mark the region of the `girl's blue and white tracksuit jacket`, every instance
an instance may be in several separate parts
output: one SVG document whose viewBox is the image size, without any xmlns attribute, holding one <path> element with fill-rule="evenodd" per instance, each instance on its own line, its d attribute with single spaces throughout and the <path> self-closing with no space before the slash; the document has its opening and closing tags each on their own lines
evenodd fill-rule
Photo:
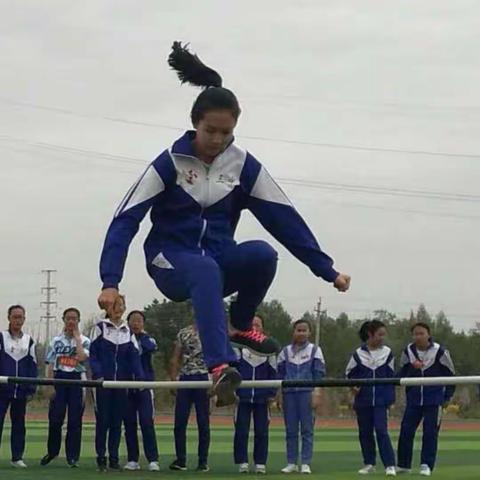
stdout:
<svg viewBox="0 0 480 480">
<path fill-rule="evenodd" d="M 267 464 L 270 415 L 268 402 L 276 396 L 276 389 L 241 388 L 236 391 L 239 400 L 235 414 L 234 459 L 236 464 L 248 463 L 248 447 L 250 424 L 252 417 L 254 425 L 254 443 L 253 460 L 256 465 L 263 465 Z M 277 378 L 276 361 L 274 356 L 264 357 L 256 355 L 246 349 L 235 349 L 238 361 L 237 368 L 243 380 L 273 380 Z"/>
<path fill-rule="evenodd" d="M 438 436 L 441 422 L 442 406 L 452 398 L 456 386 L 419 386 L 417 387 L 406 387 L 407 404 L 402 421 L 398 447 L 398 466 L 410 470 L 412 462 L 413 447 L 416 430 L 423 418 L 423 435 L 421 455 L 421 464 L 428 465 L 432 471 L 435 465 L 438 443 Z M 453 376 L 455 372 L 453 363 L 449 353 L 444 347 L 434 342 L 430 342 L 428 349 L 423 351 L 418 350 L 414 344 L 409 344 L 402 353 L 398 377 L 426 377 Z M 417 361 L 423 362 L 423 367 L 419 369 L 414 368 L 413 363 Z"/>
<path fill-rule="evenodd" d="M 238 291 L 238 297 L 231 307 L 231 324 L 241 330 L 248 330 L 257 307 L 263 299 L 275 275 L 278 255 L 271 246 L 262 241 L 235 242 L 234 236 L 242 211 L 248 209 L 273 236 L 316 275 L 332 283 L 338 274 L 333 267 L 333 260 L 321 250 L 314 236 L 284 193 L 261 164 L 249 153 L 232 142 L 208 167 L 196 157 L 193 142 L 196 132 L 188 131 L 155 159 L 129 191 L 118 208 L 107 232 L 100 263 L 100 272 L 104 287 L 117 287 L 121 280 L 129 246 L 142 220 L 149 211 L 152 227 L 144 245 L 148 273 L 165 296 L 174 301 L 192 299 L 206 363 L 209 368 L 222 364 L 236 361 L 236 356 L 227 338 L 226 321 L 223 298 Z"/>
<path fill-rule="evenodd" d="M 391 385 L 362 386 L 354 399 L 354 407 L 357 417 L 359 436 L 363 459 L 365 465 L 376 465 L 376 455 L 375 434 L 377 441 L 380 456 L 385 467 L 395 466 L 395 457 L 388 431 L 388 410 L 395 400 L 395 387 Z M 346 377 L 352 379 L 360 379 L 391 378 L 395 376 L 394 367 L 394 359 L 391 349 L 385 346 L 375 350 L 369 350 L 366 344 L 362 344 L 353 354 L 346 368 Z"/>
<path fill-rule="evenodd" d="M 118 326 L 107 319 L 100 321 L 96 324 L 90 348 L 90 363 L 93 379 L 116 380 L 143 380 L 144 374 L 141 365 L 139 350 L 136 339 L 131 333 L 127 323 L 123 322 Z M 106 448 L 108 435 L 108 448 L 110 464 L 117 465 L 120 457 L 118 452 L 121 434 L 121 428 L 128 406 L 127 389 L 96 389 L 95 394 L 96 432 L 95 444 L 97 457 L 97 461 L 103 463 L 106 459 Z"/>
<path fill-rule="evenodd" d="M 312 394 L 313 388 L 289 388 L 283 390 L 283 409 L 286 428 L 287 460 L 289 464 L 298 464 L 299 455 L 298 442 L 300 432 L 302 440 L 301 464 L 311 464 L 313 452 L 314 426 L 314 417 L 312 409 Z M 284 380 L 319 380 L 325 376 L 325 362 L 321 348 L 312 343 L 308 342 L 301 346 L 289 345 L 280 352 L 277 362 L 278 378 Z"/>
<path fill-rule="evenodd" d="M 25 419 L 27 399 L 35 394 L 36 388 L 34 385 L 19 385 L 7 384 L 5 385 L 0 385 L 0 442 L 2 434 L 5 416 L 9 406 L 12 424 L 11 433 L 11 454 L 12 461 L 17 461 L 22 459 L 25 448 L 25 440 L 26 434 Z M 37 365 L 35 350 L 35 344 L 30 335 L 23 333 L 20 338 L 12 336 L 8 330 L 0 333 L 0 376 L 25 377 L 31 377 L 35 378 L 38 376 Z"/>
</svg>

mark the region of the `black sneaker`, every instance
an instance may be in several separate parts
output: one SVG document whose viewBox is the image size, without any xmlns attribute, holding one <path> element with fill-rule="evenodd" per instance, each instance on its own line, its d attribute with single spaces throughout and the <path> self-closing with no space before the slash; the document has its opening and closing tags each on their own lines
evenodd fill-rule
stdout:
<svg viewBox="0 0 480 480">
<path fill-rule="evenodd" d="M 97 471 L 100 472 L 106 472 L 108 471 L 106 458 L 104 457 L 97 457 Z"/>
<path fill-rule="evenodd" d="M 67 460 L 67 463 L 70 468 L 79 468 L 79 466 L 77 460 L 75 460 L 69 459 L 71 460 Z"/>
<path fill-rule="evenodd" d="M 171 470 L 180 471 L 186 471 L 187 469 L 186 465 L 185 464 L 180 462 L 176 459 L 169 465 L 169 469 Z"/>
<path fill-rule="evenodd" d="M 197 472 L 209 472 L 210 470 L 208 464 L 199 464 L 197 468 L 196 469 Z"/>
<path fill-rule="evenodd" d="M 110 461 L 109 464 L 109 470 L 118 471 L 122 470 L 121 469 L 120 465 L 118 461 Z"/>
<path fill-rule="evenodd" d="M 277 355 L 281 350 L 281 346 L 275 339 L 253 329 L 251 329 L 244 331 L 237 330 L 235 333 L 230 335 L 230 342 L 233 347 L 241 348 L 245 348 L 249 350 L 253 353 L 259 356 L 268 356 Z"/>
<path fill-rule="evenodd" d="M 45 466 L 49 464 L 55 457 L 56 456 L 52 456 L 48 454 L 41 459 L 40 464 L 41 466 Z"/>
<path fill-rule="evenodd" d="M 241 377 L 237 369 L 226 364 L 222 364 L 212 369 L 213 395 L 217 395 L 216 407 L 222 407 L 234 404 L 236 400 L 235 393 L 241 382 Z"/>
</svg>

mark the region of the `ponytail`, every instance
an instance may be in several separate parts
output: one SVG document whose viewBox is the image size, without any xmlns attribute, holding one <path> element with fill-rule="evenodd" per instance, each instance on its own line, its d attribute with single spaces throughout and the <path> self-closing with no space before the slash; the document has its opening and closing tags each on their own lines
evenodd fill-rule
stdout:
<svg viewBox="0 0 480 480">
<path fill-rule="evenodd" d="M 192 123 L 195 127 L 206 113 L 213 110 L 229 110 L 236 121 L 241 113 L 241 110 L 237 98 L 231 90 L 222 87 L 223 81 L 221 76 L 214 70 L 203 63 L 197 55 L 190 52 L 188 48 L 188 44 L 182 45 L 181 42 L 175 41 L 172 46 L 172 50 L 168 58 L 168 64 L 176 73 L 182 84 L 187 83 L 194 86 L 201 87 L 203 90 L 196 99 L 191 110 L 191 117 Z"/>
</svg>

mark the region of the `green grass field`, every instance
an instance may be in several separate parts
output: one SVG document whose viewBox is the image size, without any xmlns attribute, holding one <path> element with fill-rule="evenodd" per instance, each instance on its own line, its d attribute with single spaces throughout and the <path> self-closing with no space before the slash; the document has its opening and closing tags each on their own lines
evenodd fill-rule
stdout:
<svg viewBox="0 0 480 480">
<path fill-rule="evenodd" d="M 46 449 L 47 425 L 42 422 L 31 422 L 28 426 L 26 454 L 24 458 L 29 470 L 15 470 L 10 466 L 9 425 L 5 426 L 2 445 L 0 449 L 0 480 L 29 480 L 36 479 L 49 480 L 63 478 L 85 480 L 101 475 L 95 471 L 94 452 L 94 424 L 85 425 L 82 456 L 79 469 L 68 469 L 64 459 L 60 457 L 46 467 L 39 467 L 39 461 Z M 173 460 L 173 428 L 167 425 L 158 427 L 157 432 L 161 457 L 161 473 L 151 473 L 147 471 L 108 473 L 109 476 L 131 477 L 139 480 L 150 479 L 154 476 L 167 476 L 171 478 L 194 479 L 200 475 L 205 478 L 227 479 L 240 478 L 232 461 L 232 429 L 228 427 L 215 427 L 212 432 L 211 452 L 209 462 L 212 471 L 204 475 L 193 472 L 196 465 L 196 433 L 194 428 L 189 429 L 189 467 L 193 471 L 181 472 L 170 472 L 167 465 Z M 355 430 L 345 429 L 318 429 L 316 435 L 314 460 L 312 466 L 314 474 L 309 478 L 326 478 L 336 480 L 359 478 L 356 472 L 361 465 L 361 459 Z M 480 479 L 480 431 L 464 431 L 446 430 L 441 433 L 438 467 L 433 476 L 439 479 Z M 285 464 L 284 432 L 282 428 L 273 427 L 270 434 L 270 455 L 268 465 L 268 478 L 277 479 L 288 477 L 278 472 Z M 383 469 L 379 469 L 374 478 L 384 477 Z M 407 478 L 424 478 L 414 473 Z M 396 443 L 398 432 L 393 430 L 393 438 Z M 298 478 L 300 474 L 293 474 L 287 478 Z M 414 460 L 418 467 L 418 450 Z M 126 452 L 122 443 L 122 456 Z"/>
</svg>

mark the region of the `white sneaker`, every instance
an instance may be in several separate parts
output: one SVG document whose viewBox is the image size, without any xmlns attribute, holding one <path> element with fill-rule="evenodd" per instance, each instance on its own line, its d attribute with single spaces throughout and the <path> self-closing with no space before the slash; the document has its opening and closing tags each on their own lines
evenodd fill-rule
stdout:
<svg viewBox="0 0 480 480">
<path fill-rule="evenodd" d="M 17 461 L 12 461 L 11 464 L 14 468 L 27 468 L 27 466 L 22 459 Z"/>
<path fill-rule="evenodd" d="M 131 471 L 137 471 L 141 469 L 141 468 L 138 462 L 130 461 L 124 466 L 124 470 Z"/>
<path fill-rule="evenodd" d="M 396 469 L 396 473 L 399 474 L 409 474 L 411 473 L 411 469 L 407 468 L 405 468 L 397 466 Z"/>
<path fill-rule="evenodd" d="M 156 472 L 160 471 L 160 467 L 158 462 L 154 461 L 155 462 L 150 462 L 148 466 L 148 470 L 152 472 Z M 140 467 L 139 468 L 140 470 Z"/>
<path fill-rule="evenodd" d="M 266 466 L 264 465 L 258 464 L 256 465 L 255 466 L 255 473 L 258 474 L 266 474 Z"/>
<path fill-rule="evenodd" d="M 239 465 L 239 473 L 249 473 L 249 464 L 247 463 L 243 463 Z"/>
<path fill-rule="evenodd" d="M 282 469 L 281 472 L 286 474 L 295 473 L 299 471 L 298 466 L 295 464 L 287 464 L 287 466 Z"/>
<path fill-rule="evenodd" d="M 366 465 L 358 471 L 358 474 L 362 475 L 366 475 L 374 473 L 375 471 L 376 470 L 374 465 L 368 464 Z"/>
<path fill-rule="evenodd" d="M 425 476 L 431 476 L 432 473 L 430 468 L 428 465 L 424 464 L 423 463 L 420 467 L 420 475 Z"/>
<path fill-rule="evenodd" d="M 307 464 L 303 464 L 302 463 L 300 472 L 303 474 L 311 474 L 312 472 L 310 466 Z"/>
<path fill-rule="evenodd" d="M 396 476 L 396 470 L 394 466 L 390 466 L 386 468 L 385 472 L 386 476 Z"/>
</svg>

